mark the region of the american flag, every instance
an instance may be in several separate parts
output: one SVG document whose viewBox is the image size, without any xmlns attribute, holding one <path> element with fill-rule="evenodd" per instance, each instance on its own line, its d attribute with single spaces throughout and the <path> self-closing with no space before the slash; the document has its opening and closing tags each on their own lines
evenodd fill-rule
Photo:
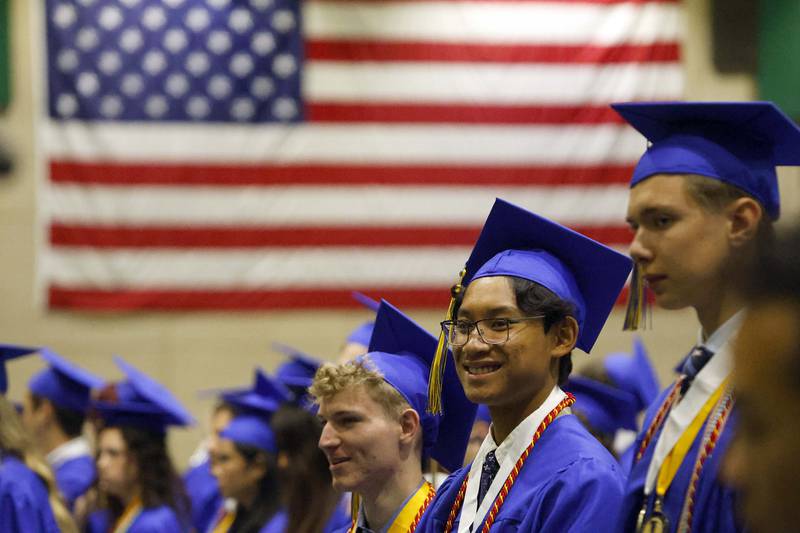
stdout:
<svg viewBox="0 0 800 533">
<path fill-rule="evenodd" d="M 680 53 L 682 14 L 679 0 L 309 0 L 301 4 L 291 0 L 46 0 L 43 24 L 46 47 L 46 111 L 41 118 L 39 140 L 44 174 L 38 204 L 46 236 L 41 241 L 38 283 L 51 309 L 254 309 L 352 306 L 351 289 L 388 299 L 402 306 L 442 306 L 496 196 L 502 197 L 624 250 L 630 235 L 624 224 L 628 177 L 646 142 L 610 112 L 610 101 L 680 99 L 684 88 Z"/>
</svg>

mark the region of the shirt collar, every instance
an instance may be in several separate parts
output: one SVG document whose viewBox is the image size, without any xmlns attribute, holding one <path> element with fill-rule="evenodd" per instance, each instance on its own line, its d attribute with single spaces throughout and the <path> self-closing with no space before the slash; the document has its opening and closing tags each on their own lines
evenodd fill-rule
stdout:
<svg viewBox="0 0 800 533">
<path fill-rule="evenodd" d="M 83 456 L 91 456 L 91 451 L 88 442 L 84 437 L 80 436 L 72 439 L 60 445 L 47 454 L 46 459 L 52 467 L 57 467 L 72 459 Z"/>
<path fill-rule="evenodd" d="M 714 331 L 704 343 L 703 338 L 703 331 L 701 327 L 698 333 L 698 340 L 697 344 L 705 347 L 713 353 L 717 353 L 738 330 L 744 320 L 745 310 L 741 309 L 732 316 Z"/>
</svg>

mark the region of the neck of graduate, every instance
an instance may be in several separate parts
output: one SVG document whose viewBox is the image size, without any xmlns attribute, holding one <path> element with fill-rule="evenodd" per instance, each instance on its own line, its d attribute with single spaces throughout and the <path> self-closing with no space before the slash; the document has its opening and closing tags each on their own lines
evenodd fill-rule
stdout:
<svg viewBox="0 0 800 533">
<path fill-rule="evenodd" d="M 496 444 L 500 445 L 517 426 L 543 404 L 557 384 L 559 358 L 552 358 L 549 371 L 543 378 L 541 386 L 534 395 L 517 402 L 499 405 L 490 405 L 489 408 L 492 418 L 491 434 Z"/>
<path fill-rule="evenodd" d="M 402 461 L 392 472 L 387 472 L 387 476 L 381 480 L 377 480 L 373 485 L 359 492 L 365 516 L 372 530 L 379 531 L 384 529 L 406 500 L 418 490 L 423 481 L 421 454 L 417 449 L 407 449 L 402 452 Z"/>
</svg>

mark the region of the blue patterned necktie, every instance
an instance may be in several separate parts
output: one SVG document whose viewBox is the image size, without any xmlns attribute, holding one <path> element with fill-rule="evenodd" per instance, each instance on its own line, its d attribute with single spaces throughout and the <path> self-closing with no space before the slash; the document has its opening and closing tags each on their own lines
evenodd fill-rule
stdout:
<svg viewBox="0 0 800 533">
<path fill-rule="evenodd" d="M 490 451 L 486 456 L 482 466 L 481 476 L 479 486 L 477 505 L 479 507 L 493 481 L 494 478 L 499 470 L 500 466 L 496 459 L 494 451 Z"/>
<path fill-rule="evenodd" d="M 714 354 L 704 346 L 696 346 L 687 358 L 683 365 L 682 372 L 685 378 L 681 386 L 681 395 L 685 394 L 694 379 Z"/>
</svg>

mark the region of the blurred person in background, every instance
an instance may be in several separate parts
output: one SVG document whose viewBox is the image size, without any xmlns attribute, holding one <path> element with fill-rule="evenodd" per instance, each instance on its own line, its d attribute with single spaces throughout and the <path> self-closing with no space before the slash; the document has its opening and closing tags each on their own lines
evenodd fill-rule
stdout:
<svg viewBox="0 0 800 533">
<path fill-rule="evenodd" d="M 212 533 L 282 533 L 285 529 L 285 516 L 281 511 L 281 496 L 279 486 L 276 456 L 278 450 L 274 434 L 265 415 L 252 412 L 236 416 L 220 433 L 210 450 L 211 470 L 217 481 L 220 492 L 226 500 L 208 531 Z"/>
<path fill-rule="evenodd" d="M 743 514 L 747 530 L 757 532 L 797 531 L 800 523 L 800 460 L 798 456 L 800 437 L 797 424 L 800 419 L 800 228 L 796 227 L 778 235 L 776 245 L 763 253 L 745 282 L 748 310 L 734 349 L 734 385 L 738 419 L 733 444 L 725 459 L 724 476 L 739 490 L 738 510 Z"/>
<path fill-rule="evenodd" d="M 98 477 L 96 498 L 90 498 L 87 531 L 91 533 L 125 532 L 134 533 L 173 533 L 191 530 L 190 507 L 181 481 L 169 456 L 167 445 L 167 428 L 171 426 L 186 426 L 193 423 L 192 417 L 167 389 L 119 357 L 114 360 L 126 376 L 126 381 L 106 385 L 92 405 L 98 417 L 96 462 Z"/>
<path fill-rule="evenodd" d="M 68 506 L 72 508 L 76 499 L 86 493 L 95 481 L 96 474 L 93 454 L 88 441 L 83 435 L 84 424 L 90 404 L 90 391 L 102 386 L 103 380 L 68 361 L 51 350 L 43 347 L 38 353 L 50 366 L 33 376 L 29 382 L 22 418 L 27 430 L 31 433 L 39 450 L 46 458 L 55 474 L 56 483 Z"/>
<path fill-rule="evenodd" d="M 59 533 L 72 533 L 78 530 L 58 491 L 53 474 L 46 462 L 37 454 L 30 437 L 25 430 L 14 405 L 5 396 L 8 384 L 4 361 L 34 353 L 39 349 L 3 344 L 0 348 L 0 531 L 7 533 Z"/>
<path fill-rule="evenodd" d="M 210 432 L 189 460 L 189 469 L 183 474 L 183 482 L 191 507 L 191 521 L 195 530 L 199 532 L 205 532 L 214 520 L 223 500 L 218 488 L 216 479 L 211 472 L 209 452 L 218 438 L 219 432 L 227 426 L 235 416 L 235 408 L 230 404 L 222 399 L 218 399 L 212 410 L 210 421 Z"/>
<path fill-rule="evenodd" d="M 286 525 L 283 532 L 328 533 L 345 528 L 351 523 L 341 493 L 333 488 L 330 470 L 326 456 L 318 447 L 322 426 L 315 413 L 293 404 L 284 404 L 274 415 L 271 421 L 271 426 L 274 432 L 277 446 L 277 461 L 283 506 L 286 516 Z"/>
</svg>

